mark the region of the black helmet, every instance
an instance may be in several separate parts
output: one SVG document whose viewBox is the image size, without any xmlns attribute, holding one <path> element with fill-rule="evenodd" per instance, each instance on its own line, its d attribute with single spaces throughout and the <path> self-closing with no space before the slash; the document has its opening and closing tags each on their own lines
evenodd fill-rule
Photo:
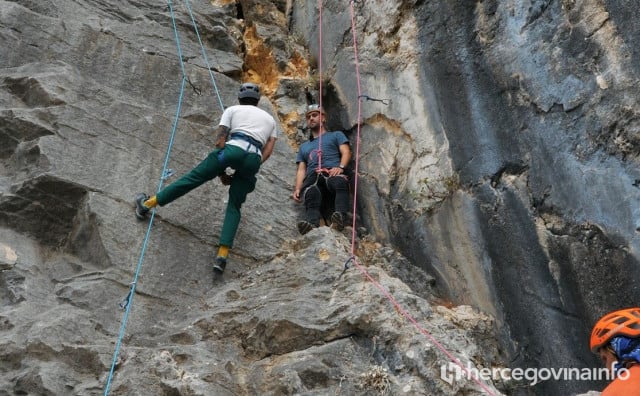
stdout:
<svg viewBox="0 0 640 396">
<path fill-rule="evenodd" d="M 238 94 L 238 99 L 249 98 L 253 98 L 259 100 L 260 98 L 260 90 L 259 86 L 253 83 L 243 83 L 240 88 Z"/>
</svg>

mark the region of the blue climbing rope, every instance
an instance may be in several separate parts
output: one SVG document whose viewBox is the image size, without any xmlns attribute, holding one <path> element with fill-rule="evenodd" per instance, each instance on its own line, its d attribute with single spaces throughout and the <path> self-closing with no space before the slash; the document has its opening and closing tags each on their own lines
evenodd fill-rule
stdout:
<svg viewBox="0 0 640 396">
<path fill-rule="evenodd" d="M 129 293 L 119 306 L 125 310 L 114 353 L 104 392 L 104 396 L 109 394 L 112 381 L 126 327 L 139 277 L 147 248 L 155 216 L 155 209 L 152 211 L 136 268 L 133 281 L 131 283 Z M 182 79 L 176 112 L 168 145 L 164 160 L 160 179 L 158 184 L 157 193 L 161 190 L 168 174 L 173 171 L 168 169 L 168 165 L 172 147 L 174 143 L 179 119 L 183 102 L 186 84 L 188 80 L 184 65 L 183 57 L 172 1 L 167 0 L 175 36 L 177 49 L 182 75 Z M 186 3 L 206 62 L 221 109 L 224 110 L 224 108 L 216 82 L 206 57 L 206 52 L 202 43 L 192 11 L 187 1 Z"/>
</svg>

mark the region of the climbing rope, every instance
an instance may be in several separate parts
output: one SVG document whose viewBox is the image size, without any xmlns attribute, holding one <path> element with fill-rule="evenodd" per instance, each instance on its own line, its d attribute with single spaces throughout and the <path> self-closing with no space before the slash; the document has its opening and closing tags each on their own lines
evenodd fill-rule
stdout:
<svg viewBox="0 0 640 396">
<path fill-rule="evenodd" d="M 124 338 L 126 326 L 130 313 L 135 292 L 151 233 L 155 217 L 155 208 L 151 214 L 134 275 L 133 281 L 130 284 L 130 289 L 124 300 L 119 304 L 121 308 L 125 310 L 120 328 L 110 369 L 107 379 L 104 391 L 104 396 L 107 396 L 109 393 L 123 338 Z M 174 142 L 184 97 L 185 88 L 188 80 L 184 65 L 182 51 L 172 1 L 167 0 L 173 27 L 182 76 L 181 87 L 179 93 L 176 111 L 168 144 L 158 185 L 157 192 L 161 190 L 166 179 L 173 174 L 173 170 L 168 168 L 169 159 Z M 206 52 L 202 43 L 193 14 L 187 0 L 186 4 L 204 56 L 221 109 L 224 110 L 224 106 L 220 97 L 216 82 L 206 57 Z"/>
<path fill-rule="evenodd" d="M 357 112 L 356 145 L 354 177 L 354 193 L 352 213 L 352 225 L 351 248 L 351 254 L 355 261 L 356 229 L 356 220 L 358 182 L 359 166 L 360 135 L 361 131 L 362 103 L 362 98 L 361 79 L 359 65 L 359 59 L 355 21 L 355 13 L 353 1 L 350 1 L 350 9 L 351 25 L 354 53 L 354 61 L 356 77 L 356 82 L 358 98 Z M 349 264 L 345 262 L 345 268 Z"/>
<path fill-rule="evenodd" d="M 323 112 L 324 111 L 323 104 L 323 70 L 322 57 L 323 33 L 322 29 L 323 23 L 323 0 L 318 0 L 318 4 L 319 22 L 318 27 L 319 31 L 318 36 L 318 66 L 319 84 L 318 103 L 320 107 L 320 127 L 318 139 L 318 150 L 317 154 L 318 158 L 318 163 L 316 172 L 322 172 L 322 139 L 324 131 Z"/>
<path fill-rule="evenodd" d="M 185 0 L 185 4 L 187 8 L 198 40 L 203 58 L 207 66 L 207 69 L 212 82 L 213 87 L 217 97 L 221 110 L 224 111 L 224 105 L 215 79 L 212 72 L 212 68 L 210 64 L 203 44 L 197 26 L 197 24 L 194 18 L 190 3 L 188 0 Z"/>
<path fill-rule="evenodd" d="M 464 365 L 451 353 L 405 309 L 400 305 L 390 292 L 385 289 L 382 285 L 371 276 L 364 266 L 359 263 L 355 254 L 356 236 L 356 218 L 358 182 L 360 137 L 362 110 L 362 99 L 375 100 L 361 93 L 361 79 L 359 67 L 359 58 L 357 42 L 355 10 L 354 7 L 355 0 L 351 0 L 350 5 L 351 27 L 353 39 L 355 72 L 356 78 L 358 98 L 356 142 L 354 186 L 353 211 L 351 247 L 351 257 L 345 262 L 343 270 L 339 278 L 344 274 L 349 267 L 350 261 L 362 274 L 368 280 L 388 299 L 398 312 L 414 325 L 417 330 L 424 335 L 446 356 L 454 363 L 460 367 L 463 371 L 489 395 L 493 396 L 496 394 Z M 383 100 L 377 99 L 387 105 Z"/>
</svg>

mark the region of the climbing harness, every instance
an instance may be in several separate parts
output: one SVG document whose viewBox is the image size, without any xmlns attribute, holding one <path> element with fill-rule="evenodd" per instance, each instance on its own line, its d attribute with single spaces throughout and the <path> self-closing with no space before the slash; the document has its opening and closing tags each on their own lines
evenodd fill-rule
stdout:
<svg viewBox="0 0 640 396">
<path fill-rule="evenodd" d="M 306 185 L 302 194 L 302 198 L 303 202 L 306 201 L 306 196 L 307 192 L 313 188 L 321 192 L 320 187 L 317 185 L 321 177 L 327 187 L 328 185 L 328 179 L 332 176 L 329 176 L 329 168 L 323 168 L 315 171 L 315 180 L 312 184 Z M 343 174 L 334 176 L 332 177 L 342 177 L 348 180 L 347 176 Z"/>
<path fill-rule="evenodd" d="M 261 155 L 263 145 L 258 141 L 243 131 L 237 130 L 232 132 L 231 132 L 229 140 L 241 140 L 247 143 L 247 147 L 245 149 L 246 152 L 250 153 L 252 152 L 251 147 L 253 147 L 255 153 Z"/>
<path fill-rule="evenodd" d="M 125 310 L 120 328 L 110 369 L 105 386 L 104 392 L 104 396 L 108 396 L 113 378 L 114 373 L 126 327 L 127 322 L 130 314 L 135 291 L 149 241 L 152 228 L 155 216 L 155 210 L 152 210 L 151 216 L 148 224 L 147 229 L 134 275 L 134 279 L 130 284 L 130 288 L 126 298 L 118 305 Z M 190 83 L 185 70 L 181 46 L 172 1 L 168 0 L 167 3 L 171 18 L 182 76 L 176 111 L 160 178 L 158 185 L 157 192 L 161 190 L 166 179 L 173 174 L 173 170 L 168 168 L 168 164 L 173 144 L 174 144 L 178 121 L 180 116 L 186 84 Z M 219 91 L 206 56 L 206 52 L 202 43 L 192 11 L 188 0 L 183 0 L 188 10 L 206 62 L 221 109 L 224 110 L 224 108 Z"/>
</svg>

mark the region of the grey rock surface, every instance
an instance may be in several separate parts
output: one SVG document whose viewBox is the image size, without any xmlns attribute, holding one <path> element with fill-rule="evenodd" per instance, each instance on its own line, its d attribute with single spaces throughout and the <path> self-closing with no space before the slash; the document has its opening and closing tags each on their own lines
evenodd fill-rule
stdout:
<svg viewBox="0 0 640 396">
<path fill-rule="evenodd" d="M 382 293 L 353 268 L 339 276 L 349 256 L 349 239 L 325 227 L 296 242 L 295 224 L 300 209 L 290 198 L 294 174 L 295 132 L 298 111 L 305 107 L 304 81 L 295 75 L 305 64 L 300 44 L 287 43 L 284 3 L 270 10 L 271 2 L 200 4 L 115 3 L 117 2 L 0 2 L 0 33 L 7 39 L 0 62 L 0 168 L 0 332 L 0 394 L 59 395 L 96 395 L 108 390 L 115 395 L 313 394 L 428 393 L 458 390 L 480 394 L 473 383 L 448 384 L 438 378 L 447 358 L 395 311 Z M 211 266 L 226 199 L 226 188 L 214 180 L 156 212 L 147 238 L 148 223 L 135 220 L 131 203 L 135 192 L 151 192 L 173 179 L 162 179 L 165 157 L 171 172 L 180 175 L 198 163 L 211 148 L 213 129 L 224 105 L 233 104 L 240 78 L 256 78 L 266 89 L 260 105 L 283 121 L 274 156 L 262 168 L 257 187 L 243 209 L 243 219 L 224 279 L 213 281 Z M 492 340 L 492 319 L 474 311 L 473 323 L 455 324 L 456 308 L 441 315 L 426 298 L 431 294 L 417 283 L 416 292 L 389 274 L 430 283 L 429 276 L 416 274 L 400 254 L 371 242 L 367 265 L 372 275 L 439 339 L 444 338 L 443 327 L 456 337 L 443 343 L 452 353 L 482 364 L 500 364 L 495 343 L 476 345 L 475 337 Z M 200 39 L 210 56 L 200 56 Z M 197 22 L 199 39 L 192 27 L 192 14 Z M 129 312 L 118 305 L 129 300 Z M 269 63 L 261 58 L 273 50 Z M 135 281 L 135 295 L 127 299 Z"/>
<path fill-rule="evenodd" d="M 602 313 L 638 302 L 638 107 L 635 94 L 639 73 L 637 7 L 628 2 L 598 1 L 453 2 L 412 0 L 363 2 L 323 1 L 322 46 L 316 2 L 253 0 L 161 3 L 153 2 L 0 0 L 0 291 L 0 394 L 102 394 L 123 318 L 118 305 L 127 294 L 139 264 L 142 269 L 114 378 L 112 394 L 210 395 L 221 394 L 482 394 L 474 381 L 445 381 L 441 373 L 447 357 L 404 319 L 355 267 L 339 277 L 341 266 L 350 256 L 348 237 L 322 227 L 301 239 L 294 229 L 301 208 L 291 200 L 296 147 L 306 138 L 301 113 L 307 103 L 321 100 L 329 112 L 329 127 L 346 131 L 356 148 L 356 126 L 361 122 L 356 253 L 362 263 L 443 346 L 472 367 L 600 367 L 586 346 L 591 325 Z M 132 216 L 132 198 L 139 191 L 151 192 L 176 178 L 161 179 L 170 141 L 168 168 L 180 176 L 207 155 L 222 107 L 233 104 L 240 80 L 260 82 L 264 95 L 260 105 L 278 118 L 281 135 L 272 158 L 263 165 L 256 190 L 243 207 L 243 217 L 224 282 L 213 284 L 210 267 L 224 212 L 227 188 L 214 180 L 156 212 L 148 244 L 144 240 L 147 227 Z M 487 384 L 506 394 L 578 394 L 605 386 L 597 381 L 544 381 L 536 386 L 497 380 Z M 363 94 L 375 100 L 358 99 L 350 5 L 353 9 Z"/>
<path fill-rule="evenodd" d="M 534 1 L 453 2 L 439 1 L 364 2 L 355 4 L 362 88 L 370 98 L 389 99 L 388 104 L 365 100 L 358 115 L 358 89 L 353 74 L 354 50 L 348 5 L 335 1 L 324 2 L 324 19 L 332 21 L 333 29 L 326 34 L 323 59 L 333 95 L 325 99 L 346 110 L 341 113 L 344 127 L 349 128 L 362 121 L 361 198 L 362 221 L 380 241 L 388 241 L 434 277 L 438 293 L 459 303 L 470 304 L 495 316 L 503 332 L 502 344 L 513 367 L 597 367 L 599 363 L 585 346 L 592 324 L 605 312 L 638 303 L 638 284 L 638 106 L 636 98 L 639 59 L 633 43 L 640 33 L 634 21 L 639 12 L 630 4 L 611 1 Z M 543 395 L 582 392 L 605 385 L 583 381 L 549 381 L 536 386 L 533 392 Z M 308 28 L 318 16 L 312 3 L 297 13 L 296 28 L 305 33 L 312 53 L 318 51 L 319 27 Z"/>
</svg>

